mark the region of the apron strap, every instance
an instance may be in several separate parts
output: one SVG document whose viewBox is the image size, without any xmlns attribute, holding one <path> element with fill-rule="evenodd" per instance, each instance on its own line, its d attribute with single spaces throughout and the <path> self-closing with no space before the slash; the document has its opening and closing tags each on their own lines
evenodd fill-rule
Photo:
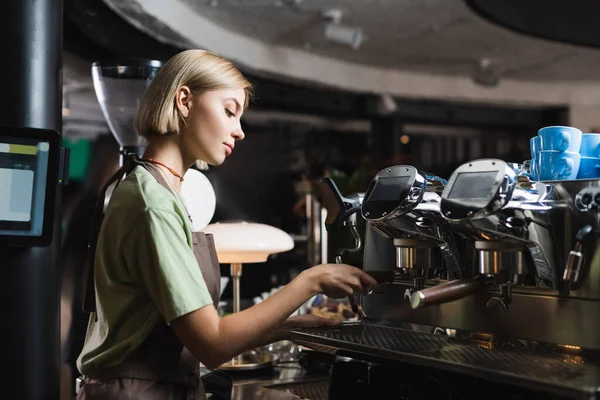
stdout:
<svg viewBox="0 0 600 400">
<path fill-rule="evenodd" d="M 90 240 L 88 246 L 87 261 L 84 267 L 85 283 L 82 308 L 84 312 L 92 313 L 96 311 L 94 270 L 95 254 L 99 233 L 103 219 L 106 199 L 106 193 L 109 187 L 116 182 L 115 190 L 126 175 L 129 174 L 136 166 L 141 164 L 136 155 L 131 154 L 125 160 L 123 165 L 107 182 L 102 188 L 97 201 L 91 227 Z"/>
</svg>

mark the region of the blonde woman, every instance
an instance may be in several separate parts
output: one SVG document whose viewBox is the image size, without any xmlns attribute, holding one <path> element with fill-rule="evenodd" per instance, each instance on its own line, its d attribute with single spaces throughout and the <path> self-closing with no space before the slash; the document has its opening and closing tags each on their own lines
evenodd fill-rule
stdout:
<svg viewBox="0 0 600 400">
<path fill-rule="evenodd" d="M 77 399 L 204 399 L 206 395 L 198 374 L 198 361 L 213 369 L 245 350 L 285 338 L 288 331 L 293 328 L 332 325 L 329 321 L 313 316 L 288 317 L 306 301 L 319 292 L 338 299 L 374 286 L 376 282 L 360 269 L 347 265 L 322 264 L 304 271 L 284 288 L 260 304 L 235 314 L 220 318 L 215 308 L 219 294 L 219 267 L 211 235 L 192 232 L 190 219 L 180 193 L 184 174 L 196 161 L 219 166 L 245 136 L 239 122 L 251 96 L 251 85 L 230 62 L 212 53 L 200 50 L 187 50 L 176 55 L 164 65 L 152 82 L 140 105 L 135 124 L 136 131 L 147 139 L 146 151 L 142 159 L 132 158 L 112 180 L 118 181 L 123 174 L 127 175 L 113 193 L 92 247 L 94 255 L 89 280 L 87 301 L 92 310 L 84 347 L 78 361 L 78 368 L 85 378 Z"/>
</svg>

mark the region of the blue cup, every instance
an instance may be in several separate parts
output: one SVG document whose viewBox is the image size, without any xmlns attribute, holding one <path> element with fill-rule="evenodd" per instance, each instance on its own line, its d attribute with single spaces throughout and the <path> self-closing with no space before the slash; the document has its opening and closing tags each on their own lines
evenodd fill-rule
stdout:
<svg viewBox="0 0 600 400">
<path fill-rule="evenodd" d="M 596 179 L 600 178 L 600 157 L 583 157 L 582 155 L 579 168 L 577 176 L 577 179 Z"/>
<path fill-rule="evenodd" d="M 582 140 L 579 153 L 584 157 L 600 157 L 600 134 L 596 133 L 587 133 L 582 135 Z"/>
<path fill-rule="evenodd" d="M 539 180 L 537 170 L 536 161 L 537 160 L 533 159 L 531 160 L 527 160 L 523 162 L 524 166 L 523 170 L 524 170 L 526 176 L 528 176 L 530 180 L 538 181 L 538 178 Z"/>
<path fill-rule="evenodd" d="M 541 145 L 541 140 L 540 136 L 535 136 L 531 138 L 530 139 L 530 151 L 532 159 L 533 160 L 537 159 L 536 158 L 537 153 L 542 150 Z"/>
<path fill-rule="evenodd" d="M 564 152 L 553 150 L 544 150 L 537 153 L 537 168 L 538 180 L 543 181 L 570 180 L 576 179 L 579 168 L 581 156 L 579 153 L 571 152 Z"/>
<path fill-rule="evenodd" d="M 538 135 L 541 139 L 541 146 L 540 150 L 545 151 L 551 150 L 558 151 L 567 151 L 577 153 L 579 153 L 583 134 L 581 130 L 573 127 L 561 126 L 551 126 L 542 128 L 538 131 Z"/>
</svg>

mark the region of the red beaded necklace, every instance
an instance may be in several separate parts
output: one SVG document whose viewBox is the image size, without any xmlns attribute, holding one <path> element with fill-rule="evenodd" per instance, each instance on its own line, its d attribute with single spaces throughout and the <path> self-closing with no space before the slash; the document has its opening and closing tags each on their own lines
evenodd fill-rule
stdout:
<svg viewBox="0 0 600 400">
<path fill-rule="evenodd" d="M 143 158 L 140 160 L 156 164 L 164 167 L 167 169 L 182 182 L 184 181 L 184 180 L 183 176 L 182 176 L 173 169 L 165 164 L 156 160 L 149 158 Z"/>
</svg>

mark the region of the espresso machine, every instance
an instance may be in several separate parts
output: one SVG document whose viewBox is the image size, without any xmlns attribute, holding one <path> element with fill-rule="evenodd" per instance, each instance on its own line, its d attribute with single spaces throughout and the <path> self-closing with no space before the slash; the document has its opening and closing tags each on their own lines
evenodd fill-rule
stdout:
<svg viewBox="0 0 600 400">
<path fill-rule="evenodd" d="M 410 166 L 394 166 L 380 171 L 370 184 L 361 205 L 361 214 L 367 223 L 364 244 L 364 269 L 381 282 L 371 293 L 360 298 L 364 317 L 360 322 L 324 329 L 300 329 L 292 333 L 293 340 L 316 350 L 349 357 L 350 364 L 337 363 L 332 366 L 329 399 L 344 398 L 378 399 L 383 388 L 400 398 L 447 398 L 452 390 L 454 398 L 525 398 L 595 399 L 600 397 L 600 270 L 600 180 L 534 182 L 517 174 L 510 164 L 498 159 L 483 159 L 466 163 L 455 170 L 447 181 L 432 178 Z M 350 393 L 364 393 L 351 397 L 333 388 L 341 382 L 347 385 L 352 376 L 358 377 Z M 428 397 L 420 392 L 440 389 Z"/>
<path fill-rule="evenodd" d="M 447 227 L 440 212 L 441 194 L 447 182 L 443 179 L 421 171 L 412 166 L 400 165 L 387 168 L 379 172 L 372 181 L 366 193 L 361 209 L 362 216 L 374 231 L 391 240 L 395 249 L 396 258 L 393 279 L 399 281 L 413 281 L 413 290 L 422 290 L 426 279 L 459 279 L 463 277 L 460 267 L 460 255 L 457 249 L 457 237 Z"/>
</svg>

